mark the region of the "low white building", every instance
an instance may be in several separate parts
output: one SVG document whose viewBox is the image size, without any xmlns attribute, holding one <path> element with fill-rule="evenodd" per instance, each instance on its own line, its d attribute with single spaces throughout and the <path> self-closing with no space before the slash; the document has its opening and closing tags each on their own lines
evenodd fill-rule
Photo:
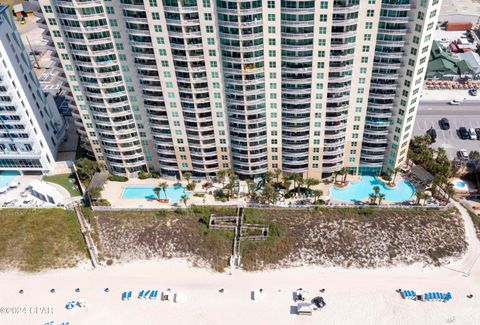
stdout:
<svg viewBox="0 0 480 325">
<path fill-rule="evenodd" d="M 28 55 L 13 21 L 8 6 L 1 5 L 0 10 L 0 170 L 14 170 L 24 172 L 32 172 L 46 174 L 53 168 L 58 147 L 63 140 L 65 132 L 65 123 L 57 108 L 53 97 L 44 93 L 36 76 Z"/>
</svg>

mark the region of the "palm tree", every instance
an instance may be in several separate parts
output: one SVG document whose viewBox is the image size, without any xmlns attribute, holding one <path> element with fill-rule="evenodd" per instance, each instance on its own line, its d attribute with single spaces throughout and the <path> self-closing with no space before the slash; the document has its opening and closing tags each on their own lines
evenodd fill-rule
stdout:
<svg viewBox="0 0 480 325">
<path fill-rule="evenodd" d="M 379 193 L 378 196 L 378 204 L 381 205 L 382 200 L 386 199 L 385 198 L 385 194 L 383 193 Z"/>
<path fill-rule="evenodd" d="M 290 180 L 293 181 L 293 185 L 295 189 L 303 179 L 301 174 L 291 174 L 289 177 Z"/>
<path fill-rule="evenodd" d="M 338 172 L 340 171 L 336 171 L 332 174 L 334 174 L 334 183 L 338 182 L 337 181 L 337 178 L 340 173 Z"/>
<path fill-rule="evenodd" d="M 374 193 L 377 197 L 380 192 L 380 187 L 379 186 L 375 186 L 373 187 Z"/>
<path fill-rule="evenodd" d="M 279 179 L 282 174 L 282 170 L 278 168 L 274 170 L 274 173 L 276 178 L 276 182 L 279 183 Z"/>
<path fill-rule="evenodd" d="M 298 180 L 298 184 L 297 191 L 298 195 L 300 193 L 300 189 L 301 187 L 305 182 L 305 181 L 299 173 L 298 175 L 300 176 Z"/>
<path fill-rule="evenodd" d="M 320 181 L 318 179 L 312 178 L 308 178 L 306 179 L 305 180 L 305 185 L 307 186 L 307 190 L 311 190 L 310 189 L 311 186 L 315 186 L 320 184 Z"/>
<path fill-rule="evenodd" d="M 263 177 L 265 184 L 270 183 L 274 176 L 274 174 L 272 172 L 268 171 L 263 175 Z"/>
<path fill-rule="evenodd" d="M 158 201 L 160 199 L 160 195 L 162 190 L 160 187 L 155 187 L 153 190 L 153 191 L 156 196 Z"/>
<path fill-rule="evenodd" d="M 226 177 L 229 172 L 227 169 L 222 169 L 217 172 L 217 176 L 220 180 L 222 184 L 222 187 L 226 186 L 224 184 Z"/>
<path fill-rule="evenodd" d="M 266 203 L 273 203 L 273 202 L 277 197 L 278 194 L 277 193 L 271 184 L 266 184 L 263 189 L 261 196 L 263 201 Z"/>
<path fill-rule="evenodd" d="M 292 181 L 288 179 L 284 179 L 284 185 L 287 191 L 289 191 L 290 188 L 292 184 Z"/>
<path fill-rule="evenodd" d="M 447 201 L 451 200 L 450 199 L 455 193 L 454 187 L 452 183 L 449 183 L 447 186 L 446 191 L 447 197 Z"/>
<path fill-rule="evenodd" d="M 166 190 L 168 187 L 168 183 L 166 182 L 162 182 L 160 183 L 159 183 L 158 187 L 160 187 L 163 191 L 165 195 L 165 198 L 167 198 L 167 195 Z"/>
<path fill-rule="evenodd" d="M 314 197 L 314 202 L 316 203 L 323 194 L 323 191 L 321 190 L 313 190 L 312 193 Z"/>
<path fill-rule="evenodd" d="M 255 181 L 251 179 L 247 179 L 246 181 L 247 185 L 248 194 L 250 198 L 254 198 L 253 197 L 255 193 L 256 187 Z"/>
<path fill-rule="evenodd" d="M 424 192 L 416 192 L 416 205 L 419 205 L 420 201 L 425 198 L 425 196 Z"/>
<path fill-rule="evenodd" d="M 377 197 L 378 196 L 374 193 L 373 193 L 369 194 L 370 205 L 371 204 L 375 204 Z"/>
<path fill-rule="evenodd" d="M 184 194 L 180 197 L 180 200 L 184 203 L 185 207 L 187 207 L 187 203 L 189 199 L 188 195 Z"/>
<path fill-rule="evenodd" d="M 393 170 L 393 177 L 391 181 L 393 185 L 394 183 L 395 185 L 396 179 L 397 174 L 401 171 L 401 167 L 395 167 Z"/>
<path fill-rule="evenodd" d="M 348 175 L 349 171 L 348 168 L 344 167 L 340 170 L 340 173 L 343 177 L 342 183 L 344 184 L 346 183 L 346 179 Z"/>
<path fill-rule="evenodd" d="M 183 173 L 183 176 L 186 181 L 187 179 L 187 183 L 190 184 L 190 180 L 192 176 L 192 173 L 188 172 L 184 172 L 186 173 Z"/>
<path fill-rule="evenodd" d="M 229 177 L 229 187 L 233 195 L 234 190 L 236 186 L 236 184 L 238 180 L 238 176 L 236 174 L 232 173 L 231 173 Z"/>
</svg>

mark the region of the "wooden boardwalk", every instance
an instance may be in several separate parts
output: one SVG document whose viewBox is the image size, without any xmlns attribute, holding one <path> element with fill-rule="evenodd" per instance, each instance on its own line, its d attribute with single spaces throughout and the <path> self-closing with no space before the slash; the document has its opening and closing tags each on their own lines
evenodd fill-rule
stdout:
<svg viewBox="0 0 480 325">
<path fill-rule="evenodd" d="M 78 221 L 80 225 L 82 234 L 83 234 L 87 247 L 91 261 L 92 264 L 95 269 L 99 265 L 98 260 L 94 243 L 92 237 L 91 239 L 90 231 L 90 227 L 85 218 L 84 217 L 79 205 L 78 204 L 74 206 L 74 207 Z"/>
<path fill-rule="evenodd" d="M 231 266 L 238 268 L 241 268 L 241 240 L 252 240 L 256 241 L 261 240 L 267 240 L 269 231 L 268 226 L 259 224 L 244 224 L 244 208 L 238 206 L 236 216 L 219 216 L 212 214 L 209 220 L 209 229 L 225 230 L 234 231 L 234 239 L 232 255 L 230 259 Z"/>
</svg>

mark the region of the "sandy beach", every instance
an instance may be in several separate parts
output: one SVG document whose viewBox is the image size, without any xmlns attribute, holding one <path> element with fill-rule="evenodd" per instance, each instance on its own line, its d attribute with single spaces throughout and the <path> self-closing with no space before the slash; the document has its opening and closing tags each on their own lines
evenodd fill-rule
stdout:
<svg viewBox="0 0 480 325">
<path fill-rule="evenodd" d="M 311 267 L 303 267 L 251 273 L 237 270 L 232 272 L 220 273 L 193 267 L 184 260 L 171 260 L 141 261 L 93 269 L 88 266 L 44 272 L 36 274 L 4 273 L 0 276 L 0 324 L 43 324 L 53 320 L 55 325 L 69 320 L 70 325 L 83 324 L 295 324 L 439 324 L 447 323 L 462 324 L 480 324 L 480 247 L 470 220 L 465 218 L 469 247 L 467 253 L 462 259 L 449 265 L 436 268 L 417 265 L 384 269 L 350 269 Z M 306 291 L 309 298 L 320 295 L 325 299 L 327 306 L 309 316 L 297 316 L 292 292 L 301 287 Z M 439 302 L 421 302 L 405 300 L 395 291 L 400 288 L 421 291 L 452 292 L 453 300 L 447 303 Z M 170 287 L 173 292 L 180 291 L 186 295 L 186 301 L 181 304 L 156 300 L 142 300 L 135 298 L 141 289 L 157 289 L 162 291 Z M 83 298 L 87 300 L 87 310 L 76 308 L 68 311 L 64 305 L 70 300 L 77 300 Z M 265 292 L 262 300 L 256 301 L 251 300 L 251 291 L 260 288 Z M 132 289 L 135 295 L 131 301 L 121 301 L 121 292 Z M 16 315 L 5 307 L 20 307 Z M 468 293 L 475 296 L 471 299 L 467 298 Z M 50 288 L 55 288 L 55 293 L 50 293 Z M 110 289 L 108 293 L 103 291 L 106 287 Z M 17 293 L 21 289 L 25 290 L 23 294 Z M 75 292 L 75 288 L 80 288 L 80 293 Z M 319 292 L 324 287 L 325 293 Z"/>
</svg>

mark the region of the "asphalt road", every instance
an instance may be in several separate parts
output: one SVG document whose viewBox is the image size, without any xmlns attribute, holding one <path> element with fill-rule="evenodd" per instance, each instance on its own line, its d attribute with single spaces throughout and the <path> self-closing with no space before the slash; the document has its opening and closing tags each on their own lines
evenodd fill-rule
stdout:
<svg viewBox="0 0 480 325">
<path fill-rule="evenodd" d="M 445 148 L 449 157 L 453 159 L 459 149 L 465 149 L 469 151 L 475 150 L 480 151 L 480 140 L 461 140 L 458 136 L 457 131 L 459 127 L 474 128 L 480 128 L 480 101 L 467 100 L 460 105 L 450 105 L 447 103 L 435 101 L 421 102 L 418 111 L 413 132 L 413 136 L 420 135 L 424 135 L 426 131 L 433 126 L 437 132 L 437 139 L 433 146 L 434 148 L 441 147 Z M 450 123 L 450 130 L 441 130 L 438 123 L 442 117 L 446 117 Z"/>
</svg>

